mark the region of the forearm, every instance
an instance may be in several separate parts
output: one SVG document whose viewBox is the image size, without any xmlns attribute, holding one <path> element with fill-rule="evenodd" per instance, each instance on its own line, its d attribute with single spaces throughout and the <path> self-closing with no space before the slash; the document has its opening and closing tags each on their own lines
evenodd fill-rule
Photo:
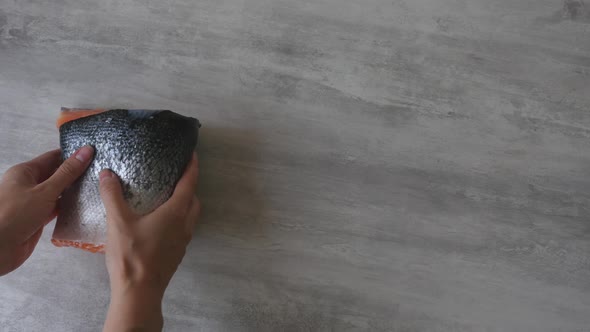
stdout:
<svg viewBox="0 0 590 332">
<path fill-rule="evenodd" d="M 163 327 L 163 320 L 161 308 L 162 296 L 146 288 L 130 288 L 125 290 L 112 292 L 111 301 L 104 327 L 104 332 L 157 331 L 161 331 Z"/>
</svg>

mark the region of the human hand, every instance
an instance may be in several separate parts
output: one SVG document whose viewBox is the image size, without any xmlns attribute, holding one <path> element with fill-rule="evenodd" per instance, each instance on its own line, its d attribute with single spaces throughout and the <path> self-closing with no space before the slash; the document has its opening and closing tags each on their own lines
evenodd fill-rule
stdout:
<svg viewBox="0 0 590 332">
<path fill-rule="evenodd" d="M 132 212 L 123 196 L 121 185 L 116 175 L 107 170 L 100 172 L 100 191 L 107 214 L 107 239 L 105 251 L 107 267 L 111 283 L 111 302 L 104 330 L 160 330 L 162 326 L 161 301 L 167 286 L 185 254 L 186 248 L 192 237 L 193 230 L 199 214 L 200 204 L 194 192 L 198 176 L 198 163 L 195 155 L 177 185 L 170 199 L 148 215 L 140 216 Z"/>
<path fill-rule="evenodd" d="M 32 253 L 41 236 L 43 227 L 57 215 L 57 203 L 61 193 L 83 174 L 92 159 L 94 151 L 92 147 L 83 147 L 61 164 L 60 150 L 54 150 L 41 155 L 29 161 L 13 166 L 5 172 L 0 183 L 0 276 L 8 273 L 21 266 Z"/>
</svg>

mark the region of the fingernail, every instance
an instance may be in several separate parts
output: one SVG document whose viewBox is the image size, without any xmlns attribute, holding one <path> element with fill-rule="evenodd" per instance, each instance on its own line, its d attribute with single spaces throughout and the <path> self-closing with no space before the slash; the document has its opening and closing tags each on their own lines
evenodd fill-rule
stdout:
<svg viewBox="0 0 590 332">
<path fill-rule="evenodd" d="M 86 146 L 81 148 L 76 152 L 75 157 L 76 159 L 83 163 L 87 162 L 92 156 L 93 154 L 93 148 L 89 146 Z"/>
<path fill-rule="evenodd" d="M 103 181 L 105 179 L 114 177 L 114 174 L 109 170 L 104 170 L 99 173 L 99 181 Z"/>
</svg>

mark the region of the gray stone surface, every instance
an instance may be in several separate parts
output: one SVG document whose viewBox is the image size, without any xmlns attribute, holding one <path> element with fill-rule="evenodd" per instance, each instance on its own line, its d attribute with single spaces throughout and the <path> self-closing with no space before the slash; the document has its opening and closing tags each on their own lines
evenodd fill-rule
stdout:
<svg viewBox="0 0 590 332">
<path fill-rule="evenodd" d="M 54 123 L 60 107 L 104 107 L 167 108 L 202 119 L 200 194 L 203 202 L 202 221 L 187 256 L 167 292 L 164 310 L 167 331 L 590 331 L 590 2 L 577 0 L 289 0 L 143 0 L 99 1 L 83 0 L 0 0 L 0 170 L 57 146 L 58 138 Z M 0 279 L 0 331 L 99 331 L 108 303 L 108 281 L 103 257 L 71 249 L 56 249 L 49 242 L 51 223 L 34 255 L 20 270 Z"/>
</svg>

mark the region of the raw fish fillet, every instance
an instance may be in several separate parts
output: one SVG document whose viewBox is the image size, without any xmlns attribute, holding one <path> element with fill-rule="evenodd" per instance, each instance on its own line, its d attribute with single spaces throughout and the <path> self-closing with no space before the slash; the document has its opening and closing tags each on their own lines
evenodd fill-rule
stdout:
<svg viewBox="0 0 590 332">
<path fill-rule="evenodd" d="M 91 145 L 95 150 L 95 156 L 85 174 L 64 192 L 60 200 L 58 217 L 52 240 L 53 244 L 60 247 L 67 246 L 79 248 L 92 252 L 103 252 L 106 239 L 106 213 L 99 192 L 99 172 L 104 169 L 109 169 L 121 178 L 124 195 L 133 210 L 139 214 L 146 214 L 154 210 L 170 197 L 177 183 L 191 159 L 197 144 L 200 122 L 196 119 L 183 116 L 167 110 L 130 110 L 120 109 L 112 110 L 98 109 L 90 110 L 62 108 L 61 115 L 58 120 L 62 157 L 66 159 L 82 146 Z"/>
</svg>

